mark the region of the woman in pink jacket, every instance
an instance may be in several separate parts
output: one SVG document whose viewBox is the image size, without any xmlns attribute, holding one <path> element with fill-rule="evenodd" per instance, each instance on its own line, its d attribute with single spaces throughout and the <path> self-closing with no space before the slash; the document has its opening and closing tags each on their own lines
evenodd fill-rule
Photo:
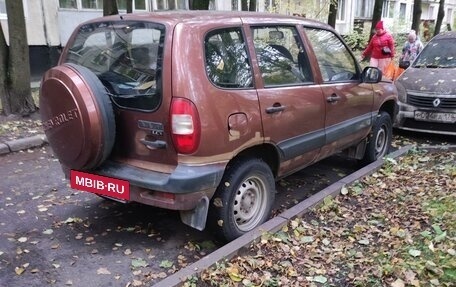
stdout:
<svg viewBox="0 0 456 287">
<path fill-rule="evenodd" d="M 377 67 L 384 72 L 386 68 L 391 61 L 394 56 L 394 40 L 390 33 L 386 32 L 383 25 L 383 21 L 380 21 L 376 24 L 375 29 L 376 33 L 374 34 L 365 50 L 363 52 L 361 58 L 362 61 L 366 56 L 370 55 L 370 66 Z"/>
</svg>

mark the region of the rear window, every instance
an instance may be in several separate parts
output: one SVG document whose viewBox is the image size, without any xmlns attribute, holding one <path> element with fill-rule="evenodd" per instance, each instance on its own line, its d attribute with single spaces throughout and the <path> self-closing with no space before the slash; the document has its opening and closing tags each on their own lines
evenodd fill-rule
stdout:
<svg viewBox="0 0 456 287">
<path fill-rule="evenodd" d="M 118 22 L 103 22 L 84 25 L 79 30 L 73 42 L 69 43 L 70 47 L 65 62 L 77 64 L 88 68 L 95 73 L 107 89 L 113 103 L 121 107 L 151 111 L 157 108 L 161 101 L 161 91 L 159 90 L 161 78 L 163 46 L 165 31 L 164 26 L 158 24 L 142 22 L 120 21 Z"/>
</svg>

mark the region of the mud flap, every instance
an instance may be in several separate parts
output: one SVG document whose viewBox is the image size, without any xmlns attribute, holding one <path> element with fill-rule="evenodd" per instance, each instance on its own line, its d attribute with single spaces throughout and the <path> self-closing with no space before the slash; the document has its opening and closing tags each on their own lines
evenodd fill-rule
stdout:
<svg viewBox="0 0 456 287">
<path fill-rule="evenodd" d="M 208 211 L 209 203 L 209 199 L 206 197 L 202 197 L 199 202 L 195 208 L 191 210 L 187 210 L 181 211 L 180 212 L 181 221 L 185 224 L 190 226 L 196 229 L 201 231 L 204 230 L 206 223 Z"/>
</svg>

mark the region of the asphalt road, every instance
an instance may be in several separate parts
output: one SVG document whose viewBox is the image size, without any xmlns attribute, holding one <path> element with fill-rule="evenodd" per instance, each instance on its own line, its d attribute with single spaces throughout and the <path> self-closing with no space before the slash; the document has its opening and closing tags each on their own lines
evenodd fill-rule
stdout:
<svg viewBox="0 0 456 287">
<path fill-rule="evenodd" d="M 180 223 L 179 213 L 136 204 L 122 204 L 102 199 L 92 194 L 73 190 L 69 188 L 58 163 L 48 146 L 43 148 L 14 153 L 0 157 L 0 286 L 150 286 L 179 269 L 197 260 L 221 246 L 208 231 L 200 232 Z M 359 168 L 356 162 L 339 156 L 334 156 L 277 182 L 278 195 L 273 214 L 279 213 Z M 434 144 L 446 142 L 447 137 L 432 139 Z M 428 137 L 417 138 L 424 142 L 429 141 Z M 450 142 L 456 142 L 454 138 L 450 138 Z"/>
</svg>

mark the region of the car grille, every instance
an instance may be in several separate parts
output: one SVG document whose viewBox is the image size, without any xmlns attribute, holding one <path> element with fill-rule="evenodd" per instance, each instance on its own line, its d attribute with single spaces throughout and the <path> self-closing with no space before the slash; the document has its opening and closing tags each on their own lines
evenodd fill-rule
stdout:
<svg viewBox="0 0 456 287">
<path fill-rule="evenodd" d="M 452 109 L 456 109 L 456 96 L 450 97 L 446 95 L 444 96 L 435 96 L 408 94 L 407 99 L 407 103 L 416 107 L 431 108 Z M 434 100 L 437 100 L 435 99 L 440 99 L 440 103 L 436 108 L 434 105 Z"/>
<path fill-rule="evenodd" d="M 456 126 L 455 124 L 447 123 L 438 123 L 426 122 L 416 121 L 413 119 L 406 119 L 402 126 L 406 127 L 421 130 L 435 131 L 450 132 L 455 133 L 456 131 Z"/>
</svg>

